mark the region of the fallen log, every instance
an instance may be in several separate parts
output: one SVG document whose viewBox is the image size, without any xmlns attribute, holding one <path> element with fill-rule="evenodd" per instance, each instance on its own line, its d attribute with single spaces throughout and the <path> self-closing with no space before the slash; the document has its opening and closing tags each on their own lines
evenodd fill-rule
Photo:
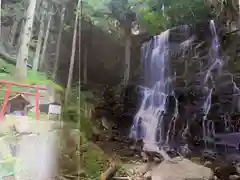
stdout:
<svg viewBox="0 0 240 180">
<path fill-rule="evenodd" d="M 0 58 L 1 58 L 7 62 L 8 63 L 14 65 L 16 65 L 16 58 L 12 56 L 11 56 L 8 54 L 0 51 Z M 31 64 L 27 64 L 27 67 L 32 68 L 32 65 Z"/>
<path fill-rule="evenodd" d="M 116 180 L 131 180 L 131 178 L 129 177 L 114 177 L 111 179 Z"/>
<path fill-rule="evenodd" d="M 101 180 L 111 180 L 114 176 L 119 168 L 116 164 L 112 164 L 101 176 Z"/>
</svg>

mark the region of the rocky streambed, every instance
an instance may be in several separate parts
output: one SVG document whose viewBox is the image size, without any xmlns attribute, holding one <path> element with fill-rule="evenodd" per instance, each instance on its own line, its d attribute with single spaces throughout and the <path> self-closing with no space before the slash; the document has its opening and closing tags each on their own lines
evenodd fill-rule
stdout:
<svg viewBox="0 0 240 180">
<path fill-rule="evenodd" d="M 131 148 L 131 142 L 125 138 L 120 137 L 116 136 L 110 137 L 102 137 L 101 140 L 96 143 L 108 154 L 116 155 L 121 160 L 122 164 L 122 168 L 115 174 L 113 179 L 123 179 L 140 180 L 236 180 L 240 179 L 240 161 L 238 161 L 240 156 L 239 154 L 218 154 L 209 150 L 199 150 L 198 152 L 194 152 L 194 151 L 186 156 L 178 155 L 176 153 L 170 155 L 172 159 L 171 161 L 165 160 L 155 153 L 147 152 L 142 152 L 138 149 Z"/>
<path fill-rule="evenodd" d="M 221 157 L 211 159 L 203 156 L 201 157 L 193 157 L 189 158 L 179 157 L 175 157 L 171 160 L 174 162 L 170 162 L 166 160 L 160 161 L 146 162 L 136 161 L 125 165 L 125 167 L 128 171 L 128 175 L 130 179 L 139 180 L 236 180 L 240 179 L 240 171 L 239 164 L 237 163 L 230 162 L 225 159 Z"/>
</svg>

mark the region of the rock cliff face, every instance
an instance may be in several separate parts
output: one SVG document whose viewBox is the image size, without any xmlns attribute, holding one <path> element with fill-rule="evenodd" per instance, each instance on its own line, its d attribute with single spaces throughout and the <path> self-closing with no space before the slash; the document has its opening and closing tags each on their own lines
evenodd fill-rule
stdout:
<svg viewBox="0 0 240 180">
<path fill-rule="evenodd" d="M 203 128 L 202 120 L 204 119 L 221 122 L 215 127 L 217 132 L 225 132 L 229 128 L 229 132 L 237 129 L 238 124 L 237 120 L 239 115 L 239 90 L 235 74 L 229 66 L 229 60 L 221 46 L 219 34 L 217 26 L 212 20 L 208 22 L 190 26 L 180 26 L 170 30 L 169 41 L 169 59 L 169 68 L 167 71 L 170 75 L 175 96 L 178 102 L 177 104 L 173 101 L 165 102 L 168 104 L 163 118 L 164 123 L 173 121 L 174 112 L 170 110 L 177 105 L 178 113 L 175 122 L 175 127 L 168 123 L 163 127 L 165 132 L 169 130 L 172 138 L 176 141 L 180 141 L 184 140 L 188 144 L 203 138 Z M 152 89 L 152 86 L 147 79 L 150 72 L 145 72 L 145 85 Z M 149 54 L 154 53 L 154 47 L 152 47 L 155 41 L 150 42 L 148 45 Z M 166 93 L 167 99 L 171 99 L 171 95 Z M 161 68 L 159 68 L 159 74 L 156 71 L 156 75 L 160 75 Z M 132 114 L 132 117 L 128 119 L 133 119 L 136 114 Z M 152 100 L 152 106 L 154 106 L 154 100 Z M 160 55 L 158 58 L 162 58 Z"/>
<path fill-rule="evenodd" d="M 192 119 L 199 122 L 199 115 L 204 117 L 203 107 L 199 105 L 204 102 L 210 105 L 210 108 L 206 118 L 210 120 L 217 121 L 221 120 L 226 122 L 226 120 L 236 125 L 236 120 L 239 115 L 239 93 L 237 77 L 236 72 L 233 71 L 229 65 L 231 63 L 221 47 L 221 44 L 218 45 L 214 44 L 212 33 L 208 21 L 207 23 L 198 25 L 192 26 L 188 32 L 190 32 L 188 36 L 184 38 L 185 33 L 181 36 L 178 30 L 172 33 L 172 37 L 174 40 L 176 35 L 181 39 L 185 39 L 185 43 L 189 37 L 192 41 L 190 46 L 185 49 L 185 53 L 171 57 L 171 67 L 176 73 L 176 79 L 175 83 L 176 87 L 181 93 L 185 94 L 182 99 L 185 101 L 179 103 L 186 112 L 189 104 L 192 111 L 195 116 L 190 117 L 187 113 L 180 112 L 180 117 L 182 113 L 184 119 Z M 209 94 L 209 89 L 212 89 L 210 102 L 206 102 L 206 99 Z M 203 84 L 203 77 L 207 77 L 208 72 L 211 77 Z M 221 68 L 212 64 L 221 62 Z M 218 53 L 213 49 L 218 48 Z M 218 131 L 226 131 L 220 128 Z M 221 39 L 217 35 L 216 38 Z M 217 62 L 219 58 L 221 61 Z"/>
</svg>

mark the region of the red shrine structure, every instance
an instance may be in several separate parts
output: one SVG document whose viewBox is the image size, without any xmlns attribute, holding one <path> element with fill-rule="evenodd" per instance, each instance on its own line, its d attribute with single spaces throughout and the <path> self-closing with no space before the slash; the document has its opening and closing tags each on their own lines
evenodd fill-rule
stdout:
<svg viewBox="0 0 240 180">
<path fill-rule="evenodd" d="M 35 96 L 35 97 L 36 106 L 35 104 L 36 109 L 36 119 L 39 120 L 39 98 L 45 95 L 40 94 L 40 90 L 46 90 L 48 89 L 41 87 L 36 86 L 38 85 L 21 84 L 8 81 L 6 81 L 0 80 L 0 85 L 7 85 L 7 88 L 2 89 L 1 87 L 0 90 L 5 92 L 4 99 L 3 103 L 1 105 L 0 120 L 2 120 L 3 119 L 6 112 L 9 113 L 12 106 L 15 110 L 19 108 L 23 110 L 24 111 L 24 115 L 26 115 L 26 105 L 30 104 L 26 98 L 28 96 Z M 20 92 L 10 89 L 15 86 L 20 87 L 25 87 L 31 89 L 35 89 L 35 93 L 31 92 Z M 10 97 L 11 93 L 15 93 L 16 94 L 14 97 Z"/>
</svg>

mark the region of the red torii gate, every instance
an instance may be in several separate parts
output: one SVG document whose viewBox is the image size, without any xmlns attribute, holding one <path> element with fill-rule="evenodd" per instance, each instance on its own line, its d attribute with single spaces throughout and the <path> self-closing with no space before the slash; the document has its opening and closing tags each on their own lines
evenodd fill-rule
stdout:
<svg viewBox="0 0 240 180">
<path fill-rule="evenodd" d="M 44 95 L 41 95 L 39 91 L 40 90 L 48 90 L 45 88 L 36 86 L 36 85 L 21 84 L 8 81 L 6 81 L 0 80 L 0 84 L 5 84 L 7 85 L 7 89 L 1 89 L 0 87 L 0 91 L 5 91 L 5 95 L 4 100 L 1 111 L 0 116 L 0 120 L 2 120 L 3 119 L 6 108 L 10 94 L 11 93 L 22 94 L 28 96 L 35 96 L 36 104 L 36 119 L 39 120 L 39 98 Z M 29 88 L 36 89 L 36 91 L 35 93 L 29 92 L 19 92 L 11 89 L 12 86 L 25 87 Z"/>
</svg>

